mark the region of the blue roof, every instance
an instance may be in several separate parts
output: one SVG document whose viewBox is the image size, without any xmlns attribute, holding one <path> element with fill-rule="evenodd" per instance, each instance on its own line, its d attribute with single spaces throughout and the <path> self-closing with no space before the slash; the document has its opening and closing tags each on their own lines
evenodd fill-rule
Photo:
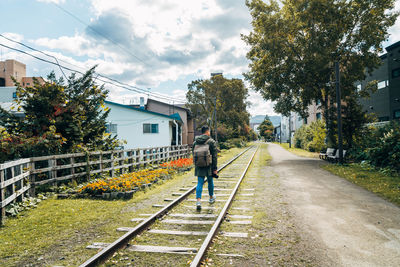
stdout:
<svg viewBox="0 0 400 267">
<path fill-rule="evenodd" d="M 170 114 L 172 115 L 167 115 L 160 113 L 155 112 L 143 109 L 121 104 L 109 101 L 106 100 L 105 102 L 106 104 L 110 104 L 125 108 L 150 114 L 155 115 L 156 115 L 179 121 L 182 122 L 183 122 L 179 114 L 178 113 Z"/>
</svg>

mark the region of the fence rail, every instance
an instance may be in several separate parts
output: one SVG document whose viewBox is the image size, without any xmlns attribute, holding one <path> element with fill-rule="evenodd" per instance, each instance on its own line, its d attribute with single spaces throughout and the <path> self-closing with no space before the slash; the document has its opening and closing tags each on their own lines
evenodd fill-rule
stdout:
<svg viewBox="0 0 400 267">
<path fill-rule="evenodd" d="M 117 173 L 121 174 L 134 171 L 135 169 L 144 168 L 149 165 L 153 164 L 157 164 L 189 156 L 191 151 L 188 145 L 183 145 L 179 146 L 162 147 L 107 151 L 97 151 L 85 153 L 78 153 L 46 156 L 23 159 L 0 164 L 0 224 L 4 221 L 6 206 L 12 203 L 22 201 L 26 195 L 34 196 L 36 187 L 42 185 L 49 185 L 57 186 L 58 182 L 69 181 L 76 181 L 79 179 L 88 180 L 93 175 L 108 175 L 112 177 Z"/>
</svg>

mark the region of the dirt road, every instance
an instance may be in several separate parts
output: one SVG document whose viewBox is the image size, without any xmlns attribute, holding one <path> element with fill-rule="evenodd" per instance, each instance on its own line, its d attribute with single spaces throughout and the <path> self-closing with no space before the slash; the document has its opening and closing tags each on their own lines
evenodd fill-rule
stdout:
<svg viewBox="0 0 400 267">
<path fill-rule="evenodd" d="M 321 160 L 302 158 L 294 155 L 275 144 L 269 144 L 268 149 L 273 158 L 271 165 L 274 172 L 279 174 L 283 192 L 283 198 L 287 201 L 289 208 L 294 213 L 297 226 L 301 232 L 302 239 L 308 240 L 321 259 L 320 263 L 324 266 L 400 266 L 400 208 L 361 188 L 320 168 L 320 164 L 324 164 Z"/>
</svg>

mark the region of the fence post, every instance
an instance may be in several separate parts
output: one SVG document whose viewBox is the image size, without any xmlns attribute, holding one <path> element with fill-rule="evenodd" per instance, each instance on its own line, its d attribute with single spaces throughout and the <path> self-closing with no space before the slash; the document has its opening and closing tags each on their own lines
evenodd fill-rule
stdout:
<svg viewBox="0 0 400 267">
<path fill-rule="evenodd" d="M 143 158 L 142 156 L 143 162 L 143 168 L 146 168 L 147 164 L 146 160 L 147 162 L 147 149 L 144 149 L 142 150 L 143 154 Z"/>
<path fill-rule="evenodd" d="M 75 158 L 73 155 L 70 160 L 71 167 L 70 171 L 71 170 L 72 180 L 74 183 L 78 183 L 77 182 L 75 175 L 75 168 L 74 166 L 75 162 Z"/>
<path fill-rule="evenodd" d="M 5 213 L 5 207 L 3 207 L 2 203 L 5 199 L 5 192 L 6 188 L 3 188 L 2 185 L 4 183 L 5 179 L 5 169 L 0 169 L 0 225 L 4 225 Z"/>
<path fill-rule="evenodd" d="M 136 165 L 136 169 L 139 169 L 140 167 L 140 162 L 141 164 L 140 159 L 140 149 L 137 149 L 135 152 L 136 157 L 135 159 Z"/>
<path fill-rule="evenodd" d="M 111 177 L 114 177 L 115 175 L 115 171 L 114 156 L 114 151 L 112 151 L 110 155 L 111 165 L 110 164 L 111 170 Z"/>
<path fill-rule="evenodd" d="M 49 167 L 51 167 L 50 176 L 51 179 L 55 179 L 53 181 L 53 186 L 57 187 L 57 179 L 56 181 L 57 175 L 57 171 L 53 169 L 57 166 L 57 161 L 54 157 L 48 160 L 49 164 Z"/>
<path fill-rule="evenodd" d="M 29 192 L 29 196 L 34 197 L 35 195 L 35 175 L 33 172 L 35 169 L 35 162 L 31 159 L 30 163 L 28 163 L 30 173 L 29 178 L 30 188 Z"/>
<path fill-rule="evenodd" d="M 133 157 L 134 153 L 132 150 L 128 152 L 128 158 L 129 156 L 128 163 L 129 164 L 128 169 L 129 173 L 133 172 Z"/>
<path fill-rule="evenodd" d="M 86 180 L 89 181 L 90 179 L 90 170 L 91 166 L 90 161 L 90 152 L 86 152 L 86 164 L 87 162 L 86 167 Z"/>
<path fill-rule="evenodd" d="M 125 152 L 124 151 L 116 153 L 118 154 L 119 162 L 118 160 L 119 164 L 120 174 L 124 174 L 126 172 L 126 168 L 121 166 L 126 165 L 126 161 Z"/>
</svg>

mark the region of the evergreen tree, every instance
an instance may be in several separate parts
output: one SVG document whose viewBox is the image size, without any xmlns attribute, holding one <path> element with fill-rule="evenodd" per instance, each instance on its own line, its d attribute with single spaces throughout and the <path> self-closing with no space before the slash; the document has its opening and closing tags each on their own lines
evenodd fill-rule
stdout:
<svg viewBox="0 0 400 267">
<path fill-rule="evenodd" d="M 258 129 L 261 136 L 267 141 L 272 141 L 274 132 L 274 127 L 271 121 L 270 120 L 268 115 L 267 114 L 264 120 L 260 125 Z"/>
</svg>

